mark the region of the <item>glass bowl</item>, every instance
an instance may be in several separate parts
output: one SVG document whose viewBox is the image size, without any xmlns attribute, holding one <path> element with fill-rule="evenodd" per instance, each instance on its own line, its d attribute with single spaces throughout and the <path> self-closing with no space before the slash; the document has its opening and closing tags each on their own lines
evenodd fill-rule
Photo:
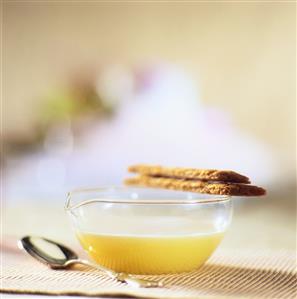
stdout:
<svg viewBox="0 0 297 299">
<path fill-rule="evenodd" d="M 141 188 L 119 187 L 77 190 L 68 193 L 65 209 L 70 218 L 77 237 L 89 256 L 97 263 L 116 271 L 137 274 L 154 274 L 175 273 L 193 270 L 202 265 L 211 255 L 220 243 L 231 221 L 233 208 L 231 198 L 227 196 L 208 195 L 184 192 Z"/>
</svg>

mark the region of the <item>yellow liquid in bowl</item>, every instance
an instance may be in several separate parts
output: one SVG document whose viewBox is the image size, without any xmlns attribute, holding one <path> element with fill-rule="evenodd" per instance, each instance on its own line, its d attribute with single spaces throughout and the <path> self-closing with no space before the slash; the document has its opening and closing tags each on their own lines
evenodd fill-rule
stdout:
<svg viewBox="0 0 297 299">
<path fill-rule="evenodd" d="M 88 253 L 90 257 L 98 263 L 119 272 L 124 272 L 136 274 L 154 274 L 175 273 L 179 272 L 190 271 L 202 265 L 210 256 L 222 240 L 224 232 L 195 235 L 177 236 L 140 236 L 104 235 L 79 232 L 77 234 L 83 247 Z"/>
</svg>

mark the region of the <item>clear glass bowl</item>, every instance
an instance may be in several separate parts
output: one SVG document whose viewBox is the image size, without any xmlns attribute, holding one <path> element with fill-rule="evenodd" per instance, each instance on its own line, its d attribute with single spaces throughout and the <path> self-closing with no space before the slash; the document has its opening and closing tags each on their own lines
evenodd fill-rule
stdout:
<svg viewBox="0 0 297 299">
<path fill-rule="evenodd" d="M 231 221 L 233 208 L 231 198 L 227 196 L 217 196 L 184 192 L 141 188 L 119 187 L 78 190 L 69 193 L 65 208 L 70 218 L 76 234 L 82 246 L 93 260 L 98 263 L 119 272 L 124 272 L 138 274 L 157 274 L 182 272 L 192 270 L 202 265 L 211 255 L 221 241 Z"/>
</svg>

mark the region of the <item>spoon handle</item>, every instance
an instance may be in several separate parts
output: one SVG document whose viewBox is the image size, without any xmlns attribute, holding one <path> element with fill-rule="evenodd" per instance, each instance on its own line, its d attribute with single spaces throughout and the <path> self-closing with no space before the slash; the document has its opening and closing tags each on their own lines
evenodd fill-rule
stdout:
<svg viewBox="0 0 297 299">
<path fill-rule="evenodd" d="M 108 276 L 121 282 L 124 282 L 134 287 L 140 287 L 149 288 L 158 287 L 162 287 L 162 283 L 157 281 L 144 279 L 137 278 L 129 274 L 116 272 L 103 266 L 92 263 L 87 260 L 78 259 L 74 261 L 73 262 L 73 263 L 80 264 L 99 270 L 105 272 Z"/>
</svg>

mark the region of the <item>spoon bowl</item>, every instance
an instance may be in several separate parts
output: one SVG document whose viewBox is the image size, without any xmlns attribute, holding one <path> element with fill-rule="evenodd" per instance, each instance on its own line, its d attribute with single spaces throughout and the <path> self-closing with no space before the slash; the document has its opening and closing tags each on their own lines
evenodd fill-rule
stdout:
<svg viewBox="0 0 297 299">
<path fill-rule="evenodd" d="M 19 247 L 29 253 L 33 257 L 42 263 L 53 269 L 62 269 L 70 266 L 69 261 L 75 260 L 74 261 L 78 260 L 78 255 L 73 251 L 69 248 L 63 245 L 48 239 L 44 238 L 30 236 L 26 236 L 19 240 Z"/>
</svg>

